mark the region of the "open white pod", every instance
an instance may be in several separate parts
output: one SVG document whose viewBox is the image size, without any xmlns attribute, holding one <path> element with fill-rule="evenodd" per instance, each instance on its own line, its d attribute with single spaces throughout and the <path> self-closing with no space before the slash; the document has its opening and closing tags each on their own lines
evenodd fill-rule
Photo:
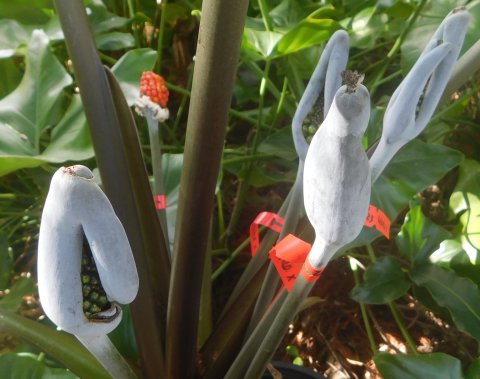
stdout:
<svg viewBox="0 0 480 379">
<path fill-rule="evenodd" d="M 77 336 L 91 336 L 104 335 L 112 331 L 121 322 L 121 308 L 114 303 L 127 304 L 133 301 L 138 291 L 139 283 L 138 276 L 130 245 L 122 225 L 106 196 L 95 182 L 92 172 L 85 166 L 77 165 L 69 167 L 61 167 L 53 176 L 41 219 L 38 253 L 38 283 L 40 300 L 45 313 L 58 327 Z M 102 286 L 113 305 L 110 310 L 99 315 L 94 319 L 89 319 L 84 315 L 81 275 L 81 264 L 83 243 L 85 236 L 90 247 Z"/>
<path fill-rule="evenodd" d="M 370 110 L 370 99 L 368 91 L 365 86 L 356 84 L 352 86 L 344 85 L 338 90 L 325 120 L 312 139 L 306 158 L 304 176 L 304 202 L 307 215 L 315 230 L 316 237 L 314 245 L 308 257 L 310 263 L 313 267 L 318 268 L 325 266 L 338 249 L 350 242 L 360 233 L 367 214 L 370 198 L 371 186 L 370 165 L 366 154 L 361 143 L 362 136 L 368 125 Z"/>
</svg>

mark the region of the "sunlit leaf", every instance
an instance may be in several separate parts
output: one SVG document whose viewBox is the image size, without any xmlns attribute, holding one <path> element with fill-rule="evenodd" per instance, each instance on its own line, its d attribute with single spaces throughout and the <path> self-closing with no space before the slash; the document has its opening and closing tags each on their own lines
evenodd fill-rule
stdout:
<svg viewBox="0 0 480 379">
<path fill-rule="evenodd" d="M 404 255 L 413 263 L 421 262 L 427 260 L 432 253 L 439 247 L 440 243 L 451 236 L 449 232 L 423 215 L 421 205 L 415 205 L 407 214 L 401 230 L 395 242 L 400 252 Z"/>
<path fill-rule="evenodd" d="M 282 37 L 282 34 L 274 32 L 266 31 L 261 31 L 245 28 L 244 32 L 244 36 L 242 44 L 242 49 L 244 50 L 253 47 L 256 52 L 265 59 L 265 58 L 270 57 L 276 46 L 278 42 Z"/>
<path fill-rule="evenodd" d="M 460 166 L 458 182 L 450 199 L 450 207 L 455 214 L 460 215 L 460 220 L 462 227 L 460 240 L 463 248 L 470 258 L 472 262 L 478 261 L 478 252 L 480 248 L 480 162 L 472 160 L 465 160 Z"/>
<path fill-rule="evenodd" d="M 443 353 L 435 353 L 420 355 L 392 354 L 384 353 L 377 353 L 374 357 L 374 361 L 376 366 L 384 378 L 393 379 L 415 379 L 424 378 L 447 379 L 460 379 L 462 376 L 461 363 L 458 359 Z"/>
<path fill-rule="evenodd" d="M 351 293 L 351 297 L 356 301 L 367 304 L 383 304 L 396 299 L 405 294 L 410 287 L 410 283 L 407 278 L 400 265 L 393 257 L 386 256 L 379 258 L 374 262 L 369 265 L 364 275 L 364 281 L 360 284 L 354 287 Z"/>
<path fill-rule="evenodd" d="M 287 32 L 278 42 L 276 51 L 278 55 L 284 55 L 293 53 L 312 46 L 318 45 L 328 40 L 333 33 L 341 27 L 336 21 L 329 19 L 318 19 L 310 17 L 300 22 L 295 28 L 294 28 Z"/>
<path fill-rule="evenodd" d="M 441 268 L 431 264 L 423 264 L 413 268 L 410 274 L 413 281 L 419 286 L 426 288 L 430 293 L 437 304 L 448 310 L 458 329 L 463 331 L 480 340 L 480 290 L 478 286 L 469 279 L 458 276 L 454 271 Z"/>
<path fill-rule="evenodd" d="M 427 144 L 418 140 L 413 140 L 400 150 L 373 186 L 371 198 L 371 203 L 384 212 L 393 221 L 401 210 L 405 208 L 414 195 L 435 183 L 463 160 L 463 155 L 455 150 L 441 145 Z M 373 228 L 364 228 L 354 244 L 368 244 L 381 234 Z"/>
<path fill-rule="evenodd" d="M 128 52 L 121 57 L 112 68 L 112 71 L 119 82 L 128 104 L 132 107 L 139 94 L 139 84 L 141 76 L 144 71 L 151 71 L 155 64 L 157 58 L 157 54 L 154 50 L 147 48 L 143 48 L 141 49 L 135 49 Z"/>
</svg>

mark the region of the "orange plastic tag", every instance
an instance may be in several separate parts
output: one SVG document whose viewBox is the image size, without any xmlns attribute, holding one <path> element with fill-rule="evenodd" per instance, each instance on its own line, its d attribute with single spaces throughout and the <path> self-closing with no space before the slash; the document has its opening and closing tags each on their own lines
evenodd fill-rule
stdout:
<svg viewBox="0 0 480 379">
<path fill-rule="evenodd" d="M 272 262 L 275 266 L 286 289 L 290 292 L 298 276 L 304 262 L 311 248 L 311 245 L 289 233 L 287 236 L 277 243 L 277 245 L 270 250 L 269 256 Z"/>
<path fill-rule="evenodd" d="M 154 201 L 156 209 L 158 210 L 162 210 L 167 208 L 166 197 L 165 195 L 155 195 L 154 197 Z"/>
<path fill-rule="evenodd" d="M 367 217 L 365 221 L 364 226 L 369 227 L 374 227 L 388 239 L 390 238 L 390 229 L 391 223 L 387 216 L 384 212 L 373 205 L 370 204 Z"/>
<path fill-rule="evenodd" d="M 252 256 L 256 256 L 255 255 L 260 243 L 258 229 L 260 225 L 267 227 L 278 233 L 280 233 L 284 223 L 284 219 L 276 214 L 268 212 L 260 212 L 252 223 L 250 227 L 250 240 Z"/>
<path fill-rule="evenodd" d="M 323 268 L 319 269 L 314 268 L 310 263 L 308 259 L 305 259 L 305 261 L 302 267 L 301 272 L 302 275 L 305 280 L 311 282 L 317 281 L 321 275 L 323 271 Z"/>
</svg>

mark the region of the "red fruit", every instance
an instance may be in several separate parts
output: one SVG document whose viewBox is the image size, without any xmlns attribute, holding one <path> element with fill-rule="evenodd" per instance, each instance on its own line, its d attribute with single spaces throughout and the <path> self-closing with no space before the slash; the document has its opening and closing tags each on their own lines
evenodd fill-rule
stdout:
<svg viewBox="0 0 480 379">
<path fill-rule="evenodd" d="M 163 77 L 154 73 L 155 72 L 147 71 L 142 73 L 140 84 L 140 94 L 148 96 L 152 101 L 158 104 L 162 107 L 165 108 L 167 104 L 169 96 L 169 92 L 166 86 L 166 83 Z"/>
</svg>

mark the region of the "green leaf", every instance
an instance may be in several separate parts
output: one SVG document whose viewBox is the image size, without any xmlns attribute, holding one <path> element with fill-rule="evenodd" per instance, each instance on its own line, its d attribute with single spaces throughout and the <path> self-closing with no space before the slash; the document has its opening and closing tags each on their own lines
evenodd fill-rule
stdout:
<svg viewBox="0 0 480 379">
<path fill-rule="evenodd" d="M 472 160 L 465 160 L 460 166 L 458 182 L 450 199 L 450 207 L 455 214 L 460 215 L 461 231 L 461 235 L 460 239 L 463 248 L 470 258 L 473 263 L 479 260 L 478 252 L 480 248 L 480 162 Z"/>
<path fill-rule="evenodd" d="M 377 353 L 374 357 L 374 361 L 376 366 L 384 378 L 393 379 L 415 379 L 424 378 L 447 379 L 462 379 L 461 363 L 458 359 L 443 353 L 435 353 L 420 355 L 392 354 L 384 353 Z"/>
<path fill-rule="evenodd" d="M 294 147 L 293 139 L 292 134 L 290 128 L 283 128 L 278 131 L 271 134 L 264 139 L 259 145 L 257 151 L 261 153 L 269 155 L 273 155 L 284 160 L 289 161 L 295 161 L 298 157 Z"/>
<path fill-rule="evenodd" d="M 101 34 L 95 37 L 96 45 L 98 49 L 103 50 L 113 51 L 120 50 L 128 48 L 135 46 L 135 40 L 133 36 L 129 33 L 117 32 L 112 32 Z"/>
<path fill-rule="evenodd" d="M 374 185 L 372 189 L 371 203 L 384 212 L 390 220 L 394 220 L 402 209 L 406 206 L 413 196 L 430 185 L 435 183 L 463 160 L 463 155 L 455 150 L 441 145 L 427 144 L 418 140 L 413 140 L 400 150 Z M 354 244 L 363 245 L 372 241 L 381 234 L 373 228 L 364 228 Z"/>
<path fill-rule="evenodd" d="M 0 143 L 0 176 L 20 168 L 40 166 L 46 160 L 39 156 L 40 150 L 40 139 L 43 133 L 59 119 L 62 103 L 62 93 L 66 86 L 71 85 L 72 79 L 50 50 L 48 37 L 41 31 L 37 30 L 32 35 L 26 55 L 26 68 L 25 73 L 18 87 L 6 97 L 0 101 L 0 132 L 2 136 Z"/>
<path fill-rule="evenodd" d="M 0 377 L 12 379 L 75 379 L 77 377 L 69 371 L 64 369 L 54 368 L 47 367 L 45 364 L 29 354 L 23 354 L 5 353 L 0 355 Z"/>
<path fill-rule="evenodd" d="M 443 269 L 431 264 L 424 264 L 413 268 L 410 275 L 414 283 L 428 290 L 437 304 L 447 309 L 456 325 L 459 329 L 469 334 L 480 341 L 480 292 L 479 287 L 470 280 L 459 276 L 452 270 Z"/>
<path fill-rule="evenodd" d="M 58 163 L 68 161 L 79 161 L 88 159 L 93 157 L 94 153 L 90 136 L 87 125 L 82 103 L 79 95 L 74 95 L 70 105 L 62 119 L 52 131 L 50 143 L 39 157 L 50 162 Z"/>
<path fill-rule="evenodd" d="M 274 32 L 266 31 L 261 31 L 248 28 L 245 28 L 243 37 L 242 42 L 242 50 L 247 53 L 253 50 L 253 54 L 250 53 L 253 57 L 255 53 L 260 57 L 265 59 L 271 56 L 278 42 L 282 38 L 282 34 Z"/>
<path fill-rule="evenodd" d="M 465 378 L 466 379 L 476 379 L 480 378 L 480 358 L 476 358 L 470 365 L 466 373 Z"/>
<path fill-rule="evenodd" d="M 72 336 L 63 332 L 58 332 L 51 328 L 8 311 L 0 306 L 0 330 L 5 332 L 36 346 L 54 358 L 81 378 L 90 378 L 107 379 L 111 377 L 106 371 L 89 352 L 85 349 L 81 343 Z M 0 375 L 1 377 L 9 378 L 9 376 Z"/>
<path fill-rule="evenodd" d="M 340 28 L 340 25 L 335 21 L 331 19 L 317 19 L 312 17 L 308 17 L 302 21 L 295 27 L 286 33 L 278 42 L 276 51 L 278 55 L 284 55 L 293 53 L 322 43 L 328 40 L 333 33 Z"/>
<path fill-rule="evenodd" d="M 135 49 L 128 52 L 121 57 L 112 68 L 112 71 L 118 80 L 129 106 L 133 105 L 138 97 L 139 93 L 139 85 L 141 76 L 144 71 L 151 71 L 155 64 L 157 57 L 157 53 L 153 50 L 149 48 L 144 48 L 140 49 Z"/>
<path fill-rule="evenodd" d="M 401 253 L 409 259 L 413 263 L 425 262 L 429 257 L 439 246 L 441 242 L 450 237 L 450 233 L 443 228 L 424 216 L 420 205 L 415 205 L 407 214 L 401 230 L 395 242 Z"/>
<path fill-rule="evenodd" d="M 134 327 L 133 323 L 130 309 L 128 305 L 122 306 L 123 313 L 122 319 L 119 325 L 108 335 L 112 342 L 122 355 L 132 360 L 138 360 L 139 356 L 138 347 L 136 341 Z"/>
<path fill-rule="evenodd" d="M 13 311 L 16 311 L 21 304 L 23 296 L 35 293 L 36 291 L 35 284 L 30 277 L 20 277 L 10 288 L 8 294 L 0 300 L 0 307 Z"/>
<path fill-rule="evenodd" d="M 109 12 L 105 5 L 104 5 L 102 1 L 92 1 L 86 7 L 89 21 L 93 28 L 93 32 L 97 35 L 119 28 L 126 26 L 129 21 L 127 18 L 117 16 L 116 14 Z"/>
<path fill-rule="evenodd" d="M 351 292 L 351 297 L 358 302 L 368 304 L 383 304 L 396 299 L 405 294 L 411 286 L 399 263 L 393 257 L 385 256 L 377 259 L 376 261 L 369 265 L 364 275 L 364 281 L 360 284 L 354 287 Z"/>
<path fill-rule="evenodd" d="M 30 37 L 33 28 L 22 25 L 14 20 L 10 20 L 2 19 L 0 22 L 0 57 L 1 59 L 10 57 L 14 55 L 19 47 L 23 44 L 26 44 Z"/>
</svg>

